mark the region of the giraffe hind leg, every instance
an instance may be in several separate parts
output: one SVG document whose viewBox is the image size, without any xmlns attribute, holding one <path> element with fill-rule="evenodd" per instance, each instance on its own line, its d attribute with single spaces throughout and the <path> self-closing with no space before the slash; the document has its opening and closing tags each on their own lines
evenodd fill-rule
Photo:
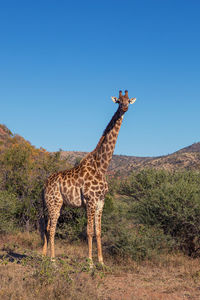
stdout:
<svg viewBox="0 0 200 300">
<path fill-rule="evenodd" d="M 42 252 L 45 257 L 47 254 L 47 250 L 49 238 L 50 223 L 50 219 L 48 219 L 47 226 L 44 233 L 44 241 L 43 250 Z"/>
<path fill-rule="evenodd" d="M 58 219 L 60 214 L 58 214 L 54 215 L 51 219 L 51 220 L 49 232 L 49 238 L 51 250 L 51 259 L 54 259 L 55 257 L 55 233 Z"/>
<path fill-rule="evenodd" d="M 47 254 L 47 250 L 48 242 L 50 242 L 51 258 L 53 259 L 55 256 L 54 244 L 54 240 L 57 222 L 60 215 L 60 211 L 63 203 L 63 200 L 62 195 L 57 193 L 55 196 L 55 194 L 51 192 L 51 194 L 46 188 L 45 201 L 48 213 L 48 220 L 46 230 L 44 237 L 43 255 L 45 255 Z M 54 186 L 54 189 L 56 189 L 56 186 Z"/>
<path fill-rule="evenodd" d="M 94 222 L 95 208 L 89 204 L 87 206 L 87 229 L 88 245 L 88 252 L 89 252 L 88 256 L 90 263 L 91 268 L 93 266 L 92 253 L 92 246 L 94 231 Z"/>
</svg>

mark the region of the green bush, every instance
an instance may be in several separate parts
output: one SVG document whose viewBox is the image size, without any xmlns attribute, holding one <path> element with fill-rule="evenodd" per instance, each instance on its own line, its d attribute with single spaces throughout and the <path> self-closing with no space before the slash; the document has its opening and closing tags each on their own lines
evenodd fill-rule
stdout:
<svg viewBox="0 0 200 300">
<path fill-rule="evenodd" d="M 60 159 L 60 153 L 52 154 L 52 155 L 42 149 L 37 149 L 32 146 L 21 138 L 19 142 L 13 143 L 11 146 L 0 153 L 0 167 L 1 171 L 0 178 L 0 191 L 4 191 L 15 196 L 18 200 L 19 206 L 20 208 L 16 217 L 17 221 L 21 228 L 25 228 L 27 230 L 35 229 L 39 227 L 39 219 L 42 213 L 42 192 L 44 187 L 44 183 L 48 175 L 60 169 L 62 164 L 65 165 L 65 162 Z"/>
<path fill-rule="evenodd" d="M 87 223 L 86 211 L 85 208 L 73 208 L 66 206 L 61 210 L 61 214 L 59 219 L 57 228 L 56 235 L 61 238 L 68 238 L 70 241 L 85 240 L 87 239 L 86 229 Z"/>
<path fill-rule="evenodd" d="M 0 191 L 0 233 L 8 233 L 12 231 L 17 228 L 18 222 L 18 214 L 21 208 L 20 207 L 18 200 L 15 195 L 11 194 L 6 191 Z"/>
<path fill-rule="evenodd" d="M 103 246 L 104 250 L 112 256 L 116 258 L 126 258 L 130 257 L 137 261 L 146 259 L 158 254 L 171 251 L 174 245 L 174 242 L 170 235 L 164 234 L 163 230 L 156 226 L 152 226 L 140 224 L 133 224 L 133 214 L 131 211 L 132 206 L 132 202 L 131 198 L 120 196 L 114 197 L 109 195 L 108 200 L 112 199 L 112 209 L 105 209 L 103 213 L 102 220 L 102 234 Z"/>
<path fill-rule="evenodd" d="M 173 247 L 174 243 L 170 236 L 164 234 L 160 228 L 154 227 L 150 227 L 141 225 L 137 225 L 132 228 L 128 228 L 124 226 L 119 226 L 114 229 L 108 231 L 107 234 L 106 241 L 105 245 L 106 249 L 110 255 L 125 258 L 130 257 L 136 261 L 140 261 L 146 259 L 150 259 L 154 256 L 171 251 L 172 247 Z"/>
<path fill-rule="evenodd" d="M 105 197 L 105 201 L 103 210 L 103 214 L 107 214 L 111 213 L 114 209 L 114 196 L 110 195 L 112 194 L 107 194 Z"/>
<path fill-rule="evenodd" d="M 180 249 L 190 255 L 199 255 L 200 241 L 200 174 L 192 172 L 185 172 L 181 173 L 176 173 L 166 176 L 164 181 L 162 177 L 158 185 L 146 192 L 138 201 L 133 203 L 131 211 L 133 218 L 137 220 L 138 223 L 150 226 L 156 226 L 162 229 L 166 235 L 171 235 Z"/>
<path fill-rule="evenodd" d="M 119 185 L 118 192 L 122 195 L 130 196 L 135 200 L 139 200 L 146 195 L 148 195 L 156 188 L 160 186 L 160 184 L 166 182 L 168 178 L 171 174 L 163 170 L 159 170 L 148 169 L 138 172 L 133 172 L 127 179 L 122 181 Z"/>
</svg>

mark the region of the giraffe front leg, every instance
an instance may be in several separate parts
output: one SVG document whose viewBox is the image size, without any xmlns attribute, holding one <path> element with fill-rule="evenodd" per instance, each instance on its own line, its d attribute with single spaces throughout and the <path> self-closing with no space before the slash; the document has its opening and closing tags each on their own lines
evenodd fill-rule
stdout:
<svg viewBox="0 0 200 300">
<path fill-rule="evenodd" d="M 91 266 L 93 265 L 92 254 L 92 244 L 94 232 L 94 221 L 95 209 L 92 204 L 91 206 L 89 202 L 87 205 L 87 229 L 88 245 L 88 250 L 89 254 L 88 257 L 90 261 Z"/>
<path fill-rule="evenodd" d="M 99 263 L 101 263 L 103 265 L 102 245 L 101 242 L 101 221 L 103 208 L 104 204 L 104 200 L 99 200 L 97 203 L 95 213 L 95 224 L 96 238 L 97 242 L 98 258 Z"/>
</svg>

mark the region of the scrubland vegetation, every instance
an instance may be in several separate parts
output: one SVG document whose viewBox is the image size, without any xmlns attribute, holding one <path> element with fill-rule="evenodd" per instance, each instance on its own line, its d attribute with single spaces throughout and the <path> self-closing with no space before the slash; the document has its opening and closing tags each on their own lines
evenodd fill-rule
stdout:
<svg viewBox="0 0 200 300">
<path fill-rule="evenodd" d="M 95 266 L 93 270 L 89 269 L 87 261 L 86 220 L 86 214 L 85 209 L 74 209 L 64 206 L 59 221 L 56 237 L 56 263 L 52 264 L 50 260 L 41 256 L 40 221 L 43 214 L 42 201 L 42 193 L 44 181 L 49 174 L 55 171 L 68 166 L 67 161 L 61 159 L 59 153 L 51 154 L 42 149 L 36 149 L 23 139 L 19 137 L 14 137 L 8 132 L 10 138 L 9 147 L 5 147 L 5 143 L 0 146 L 0 237 L 1 241 L 0 256 L 0 299 L 114 299 L 200 299 L 200 265 L 199 261 L 200 251 L 200 175 L 198 171 L 167 172 L 167 171 L 150 169 L 134 172 L 126 178 L 114 177 L 109 179 L 109 192 L 106 197 L 102 223 L 102 236 L 103 250 L 106 266 L 103 270 L 96 262 L 96 253 L 94 254 Z"/>
</svg>

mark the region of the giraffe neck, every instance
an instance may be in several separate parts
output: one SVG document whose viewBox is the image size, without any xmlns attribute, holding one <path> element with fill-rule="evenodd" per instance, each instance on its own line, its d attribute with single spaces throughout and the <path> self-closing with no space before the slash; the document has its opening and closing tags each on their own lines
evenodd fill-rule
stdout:
<svg viewBox="0 0 200 300">
<path fill-rule="evenodd" d="M 102 135 L 94 151 L 93 151 L 95 159 L 96 159 L 97 167 L 101 172 L 105 173 L 107 170 L 114 151 L 119 131 L 122 123 L 124 113 L 119 107 L 118 109 L 107 126 Z"/>
</svg>

